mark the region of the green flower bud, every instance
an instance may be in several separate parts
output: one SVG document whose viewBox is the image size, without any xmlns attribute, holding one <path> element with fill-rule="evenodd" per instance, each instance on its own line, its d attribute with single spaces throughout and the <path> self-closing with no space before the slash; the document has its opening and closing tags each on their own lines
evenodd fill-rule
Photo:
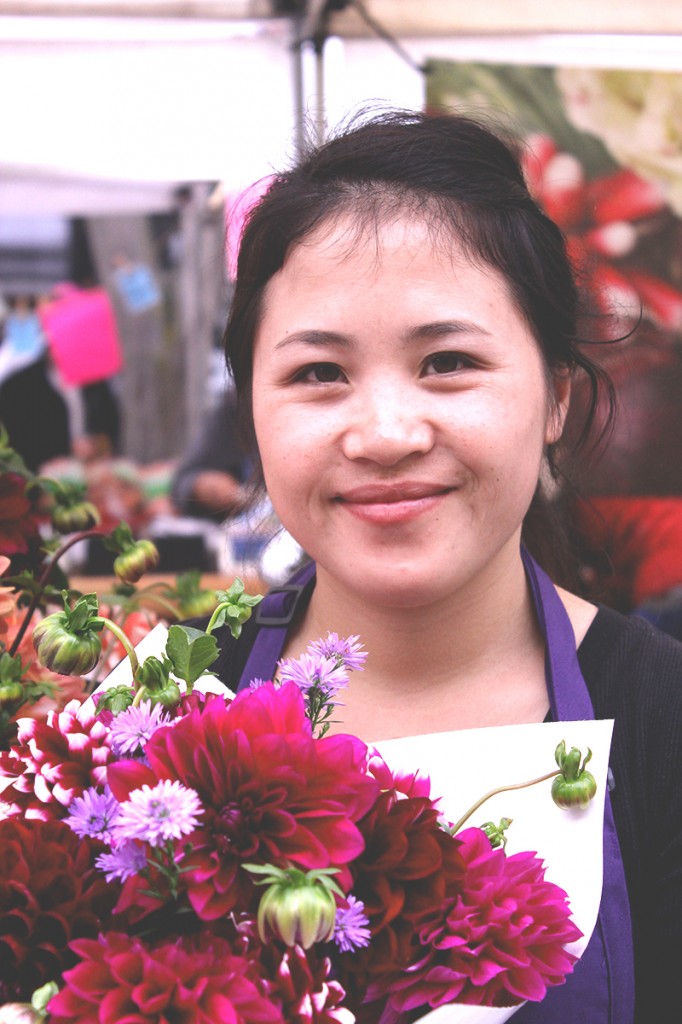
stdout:
<svg viewBox="0 0 682 1024">
<path fill-rule="evenodd" d="M 58 505 L 52 512 L 52 522 L 55 528 L 59 533 L 66 534 L 90 529 L 100 523 L 100 515 L 95 505 L 87 501 L 80 501 L 69 506 Z"/>
<path fill-rule="evenodd" d="M 482 825 L 481 829 L 487 836 L 491 843 L 493 849 L 500 847 L 505 848 L 507 841 L 506 830 L 512 825 L 512 819 L 502 817 L 498 825 L 493 822 L 487 822 Z"/>
<path fill-rule="evenodd" d="M 178 704 L 182 695 L 177 681 L 171 677 L 172 664 L 169 659 L 164 656 L 160 659 L 154 656 L 149 656 L 138 668 L 135 675 L 136 682 L 139 688 L 145 690 L 147 695 L 153 702 L 162 704 L 169 707 Z"/>
<path fill-rule="evenodd" d="M 597 784 L 593 775 L 584 768 L 591 759 L 592 753 L 589 747 L 581 765 L 581 751 L 574 747 L 567 753 L 565 743 L 562 739 L 555 752 L 555 758 L 561 773 L 555 777 L 552 784 L 551 795 L 556 805 L 563 809 L 568 809 L 577 807 L 586 808 L 597 792 Z"/>
<path fill-rule="evenodd" d="M 46 1013 L 49 1002 L 58 992 L 59 988 L 56 982 L 50 981 L 34 991 L 31 1001 L 31 1005 L 36 1012 L 42 1019 Z"/>
<path fill-rule="evenodd" d="M 136 542 L 130 547 L 125 550 L 115 559 L 113 567 L 115 575 L 123 582 L 128 583 L 136 583 L 145 573 L 158 565 L 160 557 L 156 547 L 150 540 L 144 539 Z"/>
<path fill-rule="evenodd" d="M 55 672 L 66 675 L 85 675 L 97 665 L 101 652 L 101 642 L 99 634 L 103 624 L 93 620 L 97 613 L 97 599 L 95 595 L 88 595 L 79 599 L 72 610 L 67 606 L 65 593 L 65 611 L 51 614 L 39 622 L 33 630 L 33 644 L 41 664 Z"/>
<path fill-rule="evenodd" d="M 259 904 L 257 920 L 260 937 L 264 943 L 274 937 L 288 946 L 300 945 L 306 950 L 317 942 L 328 942 L 333 937 L 336 912 L 334 892 L 343 897 L 343 892 L 330 876 L 336 869 L 313 870 L 306 873 L 294 868 L 283 870 L 268 866 L 244 865 L 252 874 L 264 874 L 264 878 L 255 884 L 269 885 Z"/>
<path fill-rule="evenodd" d="M 24 695 L 24 689 L 21 683 L 17 682 L 10 682 L 8 683 L 0 683 L 0 707 L 7 707 L 21 700 Z"/>
</svg>

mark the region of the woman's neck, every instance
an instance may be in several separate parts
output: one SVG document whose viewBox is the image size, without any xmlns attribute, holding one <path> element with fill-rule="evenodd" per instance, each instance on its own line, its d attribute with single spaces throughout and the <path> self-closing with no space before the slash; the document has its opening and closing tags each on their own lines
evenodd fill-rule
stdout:
<svg viewBox="0 0 682 1024">
<path fill-rule="evenodd" d="M 341 635 L 359 634 L 369 654 L 365 671 L 353 674 L 344 702 L 343 727 L 369 738 L 518 721 L 542 720 L 548 707 L 544 679 L 544 644 L 532 605 L 522 563 L 517 554 L 516 559 L 507 557 L 461 592 L 427 606 L 413 608 L 380 606 L 357 593 L 347 594 L 320 568 L 314 593 L 304 619 L 287 645 L 286 656 L 298 656 L 308 643 L 332 630 Z"/>
</svg>

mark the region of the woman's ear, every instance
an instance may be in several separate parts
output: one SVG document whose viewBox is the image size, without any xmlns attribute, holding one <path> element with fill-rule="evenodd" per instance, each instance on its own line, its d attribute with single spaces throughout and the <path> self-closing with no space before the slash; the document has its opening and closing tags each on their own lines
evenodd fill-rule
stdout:
<svg viewBox="0 0 682 1024">
<path fill-rule="evenodd" d="M 571 387 L 571 374 L 569 370 L 555 372 L 552 377 L 551 406 L 546 429 L 545 444 L 553 444 L 559 441 L 562 435 L 570 403 Z"/>
</svg>

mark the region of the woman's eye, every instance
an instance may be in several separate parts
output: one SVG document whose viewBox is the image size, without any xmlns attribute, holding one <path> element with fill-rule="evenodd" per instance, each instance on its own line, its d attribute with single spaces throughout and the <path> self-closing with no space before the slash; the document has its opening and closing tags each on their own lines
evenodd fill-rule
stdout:
<svg viewBox="0 0 682 1024">
<path fill-rule="evenodd" d="M 335 383 L 345 379 L 341 369 L 337 364 L 331 363 L 315 363 L 306 367 L 297 375 L 297 379 L 305 382 L 314 383 Z"/>
<path fill-rule="evenodd" d="M 469 363 L 461 353 L 453 352 L 441 352 L 430 356 L 424 365 L 424 372 L 428 375 L 440 375 L 453 373 L 466 367 Z"/>
</svg>

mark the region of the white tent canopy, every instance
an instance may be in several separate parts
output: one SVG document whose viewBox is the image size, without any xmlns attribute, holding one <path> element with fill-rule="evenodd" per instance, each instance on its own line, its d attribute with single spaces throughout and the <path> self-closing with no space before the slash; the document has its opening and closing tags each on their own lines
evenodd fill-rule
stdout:
<svg viewBox="0 0 682 1024">
<path fill-rule="evenodd" d="M 0 95 L 4 97 L 0 152 L 0 215 L 57 211 L 71 215 L 167 208 L 177 183 L 191 181 L 223 181 L 228 192 L 236 192 L 288 161 L 294 148 L 295 120 L 292 44 L 294 27 L 289 19 L 215 20 L 196 18 L 0 17 Z M 485 35 L 401 38 L 400 43 L 418 65 L 428 55 L 463 59 L 681 68 L 682 50 L 678 36 Z M 398 106 L 421 107 L 424 93 L 424 77 L 384 41 L 375 38 L 329 39 L 324 52 L 324 87 L 327 119 L 332 125 L 363 103 L 383 102 Z M 319 86 L 311 52 L 305 54 L 304 106 L 312 105 Z M 67 4 L 41 4 L 45 7 L 74 7 Z M 125 4 L 94 5 L 121 9 Z"/>
</svg>

